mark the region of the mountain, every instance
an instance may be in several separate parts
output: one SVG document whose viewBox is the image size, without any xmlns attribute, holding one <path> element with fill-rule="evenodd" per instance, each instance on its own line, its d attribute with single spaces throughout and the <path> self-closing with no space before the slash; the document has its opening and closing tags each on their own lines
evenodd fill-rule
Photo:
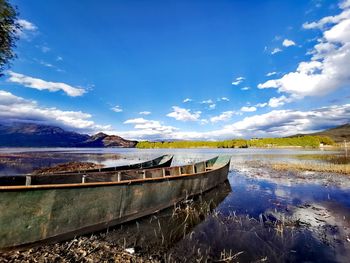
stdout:
<svg viewBox="0 0 350 263">
<path fill-rule="evenodd" d="M 344 140 L 350 141 L 350 123 L 342 125 L 332 128 L 319 132 L 307 134 L 298 134 L 288 137 L 307 136 L 305 135 L 318 136 L 327 136 L 331 138 L 334 141 L 338 143 L 344 142 Z"/>
<path fill-rule="evenodd" d="M 137 142 L 135 141 L 128 141 L 118 136 L 101 133 L 91 136 L 84 134 L 80 134 L 75 132 L 67 131 L 59 127 L 32 123 L 7 123 L 3 124 L 0 124 L 0 147 L 134 147 Z"/>
<path fill-rule="evenodd" d="M 324 131 L 311 134 L 309 135 L 327 136 L 334 140 L 336 142 L 344 142 L 344 140 L 350 141 L 350 123 L 348 123 L 337 127 L 328 129 Z"/>
<path fill-rule="evenodd" d="M 116 147 L 131 148 L 136 146 L 137 142 L 138 141 L 131 141 L 124 139 L 121 137 L 114 135 L 108 135 L 101 132 L 90 137 L 90 138 L 78 145 L 80 147 Z"/>
</svg>

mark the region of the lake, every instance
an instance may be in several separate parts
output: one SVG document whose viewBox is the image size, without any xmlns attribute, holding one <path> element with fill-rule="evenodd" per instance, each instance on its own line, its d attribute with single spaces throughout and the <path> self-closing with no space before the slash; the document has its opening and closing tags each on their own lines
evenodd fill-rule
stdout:
<svg viewBox="0 0 350 263">
<path fill-rule="evenodd" d="M 94 162 L 108 166 L 128 164 L 154 158 L 163 154 L 174 154 L 173 165 L 179 165 L 207 159 L 223 154 L 232 156 L 228 183 L 191 200 L 182 203 L 175 207 L 141 219 L 108 230 L 108 234 L 103 236 L 103 240 L 128 248 L 133 248 L 137 253 L 180 261 L 192 262 L 197 259 L 237 261 L 242 262 L 279 262 L 283 261 L 296 262 L 305 261 L 328 262 L 347 262 L 350 255 L 350 179 L 346 175 L 312 172 L 277 171 L 271 168 L 272 163 L 326 163 L 349 162 L 343 152 L 299 149 L 151 149 L 146 150 L 109 148 L 105 149 L 49 148 L 1 148 L 0 153 L 0 175 L 28 173 L 39 168 L 71 161 Z"/>
</svg>

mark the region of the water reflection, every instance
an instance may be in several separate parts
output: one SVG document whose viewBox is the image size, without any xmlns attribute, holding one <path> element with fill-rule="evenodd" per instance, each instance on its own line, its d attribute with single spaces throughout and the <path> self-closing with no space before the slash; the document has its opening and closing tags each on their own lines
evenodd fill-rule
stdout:
<svg viewBox="0 0 350 263">
<path fill-rule="evenodd" d="M 253 261 L 288 262 L 312 261 L 323 262 L 346 262 L 350 255 L 350 180 L 349 176 L 305 172 L 298 174 L 286 172 L 276 172 L 263 165 L 252 165 L 257 162 L 262 164 L 277 160 L 281 162 L 321 162 L 342 163 L 347 162 L 338 152 L 274 149 L 270 150 L 260 149 L 192 149 L 188 150 L 178 149 L 145 150 L 127 149 L 56 149 L 56 151 L 31 151 L 7 153 L 0 150 L 0 174 L 30 172 L 34 169 L 70 161 L 90 161 L 110 165 L 116 165 L 152 159 L 163 154 L 175 154 L 173 165 L 184 164 L 210 158 L 218 154 L 232 154 L 231 170 L 229 174 L 229 184 L 207 193 L 198 199 L 176 208 L 163 211 L 154 216 L 144 218 L 121 226 L 109 232 L 106 239 L 123 247 L 132 247 L 141 253 L 159 254 L 159 258 L 166 257 L 175 261 L 186 261 L 191 262 L 197 259 L 221 260 L 228 259 L 232 261 L 249 262 Z"/>
<path fill-rule="evenodd" d="M 151 216 L 145 217 L 122 225 L 116 228 L 108 234 L 107 239 L 112 242 L 124 247 L 128 247 L 137 248 L 139 252 L 152 251 L 152 253 L 157 253 L 161 250 L 165 251 L 176 244 L 180 240 L 193 230 L 197 225 L 204 221 L 207 217 L 211 215 L 215 208 L 228 196 L 231 191 L 231 187 L 228 181 L 211 190 L 191 199 L 186 200 L 172 207 Z"/>
</svg>

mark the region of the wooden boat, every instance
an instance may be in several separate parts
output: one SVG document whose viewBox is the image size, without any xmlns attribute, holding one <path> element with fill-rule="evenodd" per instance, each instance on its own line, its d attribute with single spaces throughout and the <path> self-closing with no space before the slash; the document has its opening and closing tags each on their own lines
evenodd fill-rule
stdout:
<svg viewBox="0 0 350 263">
<path fill-rule="evenodd" d="M 129 170 L 144 169 L 150 169 L 166 167 L 170 167 L 173 159 L 173 155 L 164 155 L 145 162 L 127 165 L 111 167 L 107 167 L 98 169 L 92 169 L 75 171 L 67 172 L 59 172 L 47 174 L 40 174 L 36 175 L 32 174 L 26 175 L 17 175 L 13 176 L 9 175 L 4 176 L 0 176 L 0 186 L 5 186 L 29 184 L 51 184 L 54 182 L 55 184 L 74 183 L 82 183 L 82 175 L 88 174 L 92 174 L 96 177 L 97 174 L 105 174 L 106 176 L 112 172 L 119 171 Z M 71 178 L 67 179 L 68 175 Z"/>
<path fill-rule="evenodd" d="M 81 183 L 70 183 L 71 177 L 67 175 L 65 183 L 56 183 L 54 177 L 49 185 L 35 180 L 38 176 L 30 176 L 32 185 L 0 186 L 0 246 L 1 250 L 45 240 L 50 241 L 63 240 L 79 235 L 107 228 L 111 226 L 145 216 L 154 213 L 190 196 L 196 195 L 211 189 L 227 180 L 230 162 L 230 156 L 219 156 L 208 160 L 190 165 L 144 170 L 131 170 L 111 172 L 103 174 L 81 174 Z"/>
<path fill-rule="evenodd" d="M 107 167 L 94 169 L 80 170 L 72 171 L 66 172 L 68 171 L 55 172 L 55 174 L 63 174 L 84 173 L 104 172 L 113 171 L 129 170 L 138 169 L 148 169 L 165 167 L 169 167 L 171 164 L 173 157 L 173 155 L 163 155 L 161 156 L 156 158 L 152 160 L 146 161 L 141 163 L 137 163 L 128 165 L 119 166 Z"/>
</svg>

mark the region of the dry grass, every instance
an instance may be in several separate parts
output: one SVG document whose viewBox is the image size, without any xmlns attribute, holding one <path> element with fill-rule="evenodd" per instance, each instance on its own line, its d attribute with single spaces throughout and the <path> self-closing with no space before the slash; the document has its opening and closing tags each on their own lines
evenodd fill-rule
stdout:
<svg viewBox="0 0 350 263">
<path fill-rule="evenodd" d="M 350 165 L 348 164 L 324 164 L 304 163 L 278 163 L 270 165 L 273 169 L 281 171 L 281 170 L 286 171 L 286 170 L 291 171 L 310 171 L 321 172 L 334 173 L 345 174 L 350 175 Z"/>
</svg>

